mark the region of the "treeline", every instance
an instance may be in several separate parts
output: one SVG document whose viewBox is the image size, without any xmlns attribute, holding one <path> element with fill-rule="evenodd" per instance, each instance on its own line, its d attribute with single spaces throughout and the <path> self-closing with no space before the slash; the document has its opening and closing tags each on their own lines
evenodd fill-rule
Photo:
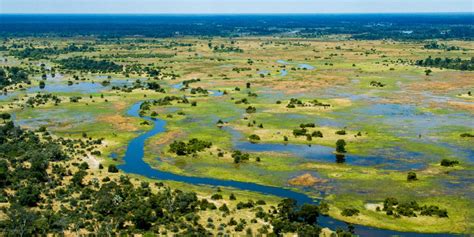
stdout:
<svg viewBox="0 0 474 237">
<path fill-rule="evenodd" d="M 442 209 L 437 206 L 432 205 L 428 206 L 426 205 L 420 206 L 415 200 L 404 202 L 400 202 L 395 198 L 385 198 L 382 211 L 386 212 L 387 215 L 392 215 L 399 218 L 400 216 L 415 217 L 419 215 L 424 216 L 437 216 L 441 218 L 448 218 L 448 213 L 446 209 Z M 379 206 L 375 211 L 381 211 Z"/>
<path fill-rule="evenodd" d="M 219 45 L 221 46 L 216 46 L 212 47 L 214 53 L 230 52 L 242 53 L 244 52 L 241 48 L 234 46 L 226 46 L 223 44 Z"/>
<path fill-rule="evenodd" d="M 474 38 L 474 31 L 471 14 L 348 14 L 316 15 L 265 15 L 225 16 L 129 16 L 118 19 L 114 16 L 107 16 L 103 15 L 90 17 L 78 16 L 50 16 L 46 19 L 42 16 L 3 16 L 0 28 L 0 35 L 7 37 L 28 36 L 59 36 L 63 37 L 74 36 L 97 36 L 101 38 L 115 38 L 139 35 L 145 37 L 168 37 L 173 38 L 179 36 L 214 36 L 227 37 L 250 36 L 272 36 L 306 37 L 310 38 L 336 34 L 349 35 L 356 39 L 385 39 L 404 40 L 445 39 L 462 39 L 469 40 Z M 67 22 L 75 21 L 73 26 Z M 103 24 L 94 24 L 99 21 Z M 170 44 L 169 48 L 176 47 Z"/>
<path fill-rule="evenodd" d="M 175 54 L 157 53 L 129 53 L 121 54 L 117 53 L 115 54 L 110 54 L 100 55 L 99 58 L 104 59 L 108 59 L 127 58 L 171 58 L 175 56 Z"/>
<path fill-rule="evenodd" d="M 72 52 L 87 52 L 94 51 L 95 49 L 87 44 L 79 46 L 75 44 L 71 44 L 66 47 L 62 48 L 55 47 L 51 48 L 42 48 L 28 47 L 24 49 L 20 50 L 14 50 L 10 51 L 10 55 L 16 57 L 20 59 L 30 59 L 34 60 L 43 59 L 47 59 L 49 55 L 50 56 L 64 54 Z"/>
<path fill-rule="evenodd" d="M 449 51 L 460 50 L 461 48 L 457 46 L 449 46 L 443 43 L 440 44 L 436 41 L 432 41 L 432 42 L 425 44 L 423 48 L 426 49 L 439 49 Z"/>
<path fill-rule="evenodd" d="M 473 58 L 464 60 L 460 58 L 432 58 L 431 56 L 423 60 L 417 60 L 415 64 L 415 65 L 419 66 L 428 67 L 434 67 L 441 68 L 458 70 L 465 71 L 473 71 L 474 69 L 474 56 Z"/>
<path fill-rule="evenodd" d="M 95 73 L 100 72 L 122 72 L 123 66 L 110 61 L 104 60 L 97 61 L 86 57 L 71 57 L 73 58 L 62 59 L 57 61 L 63 69 L 74 70 L 86 71 Z"/>
<path fill-rule="evenodd" d="M 0 68 L 0 89 L 2 89 L 10 85 L 13 85 L 19 83 L 25 83 L 29 84 L 31 83 L 29 79 L 28 78 L 28 73 L 22 69 L 18 67 L 3 67 L 5 68 Z"/>
<path fill-rule="evenodd" d="M 418 25 L 372 25 L 368 27 L 363 26 L 364 29 L 361 29 L 362 26 L 355 26 L 351 29 L 345 29 L 349 32 L 353 32 L 352 37 L 353 39 L 362 40 L 379 40 L 383 39 L 404 40 L 414 40 L 437 39 L 441 39 L 445 40 L 452 39 L 473 40 L 474 36 L 474 31 L 472 27 L 465 25 L 461 26 L 449 25 L 448 24 L 444 25 L 424 25 L 420 24 Z M 336 29 L 330 31 L 337 32 L 341 30 Z M 449 27 L 449 31 L 445 30 Z"/>
<path fill-rule="evenodd" d="M 29 97 L 27 101 L 25 102 L 26 106 L 30 107 L 34 107 L 38 106 L 43 105 L 51 101 L 52 103 L 53 101 L 54 105 L 59 105 L 57 104 L 61 103 L 61 99 L 57 96 L 49 93 L 45 94 L 37 93 L 35 96 Z"/>
</svg>

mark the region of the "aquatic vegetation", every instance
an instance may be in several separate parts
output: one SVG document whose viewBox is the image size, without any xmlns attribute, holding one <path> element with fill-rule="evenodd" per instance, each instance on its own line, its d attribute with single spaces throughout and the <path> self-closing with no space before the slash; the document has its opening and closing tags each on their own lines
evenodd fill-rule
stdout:
<svg viewBox="0 0 474 237">
<path fill-rule="evenodd" d="M 8 61 L 0 60 L 7 79 L 10 67 L 17 67 L 27 73 L 31 86 L 24 81 L 6 86 L 8 94 L 0 96 L 0 111 L 9 115 L 5 120 L 57 138 L 65 152 L 74 153 L 73 161 L 67 162 L 72 168 L 64 182 L 77 189 L 98 189 L 92 175 L 97 175 L 99 188 L 110 182 L 118 182 L 120 174 L 133 174 L 134 189 L 149 193 L 145 179 L 154 196 L 162 191 L 162 186 L 153 186 L 160 179 L 170 186 L 199 191 L 199 211 L 184 214 L 185 225 L 189 225 L 197 215 L 200 227 L 211 232 L 218 229 L 243 234 L 250 228 L 253 234 L 263 232 L 269 234 L 274 230 L 307 231 L 317 231 L 300 220 L 294 221 L 278 216 L 270 206 L 275 206 L 281 198 L 292 197 L 303 203 L 313 204 L 312 196 L 328 202 L 328 215 L 318 218 L 319 227 L 347 228 L 341 220 L 354 224 L 354 232 L 368 231 L 378 236 L 401 233 L 356 225 L 360 224 L 410 232 L 465 233 L 470 218 L 460 207 L 469 205 L 472 155 L 470 133 L 472 129 L 469 93 L 471 72 L 452 69 L 443 71 L 430 65 L 429 77 L 425 76 L 425 69 L 411 64 L 437 51 L 423 47 L 426 42 L 323 40 L 272 38 L 206 38 L 154 39 L 129 37 L 109 39 L 47 39 L 48 47 L 61 49 L 76 42 L 78 46 L 92 42 L 93 51 L 82 51 L 67 55 L 49 55 L 37 62 L 2 54 Z M 104 60 L 125 67 L 105 73 L 94 73 L 86 68 L 64 68 L 55 62 L 72 55 L 96 61 Z M 143 214 L 150 218 L 141 225 L 139 220 L 127 216 L 127 223 L 138 233 L 147 228 L 170 234 L 175 227 L 163 228 L 153 213 L 143 210 Z M 464 50 L 450 50 L 448 58 L 465 58 L 469 52 L 468 41 L 445 41 L 446 45 L 456 45 Z M 381 203 L 388 196 L 397 197 L 401 205 L 392 205 L 392 215 L 387 215 Z M 222 45 L 239 47 L 243 52 L 214 52 L 213 47 Z M 36 201 L 37 189 L 28 187 L 21 191 Z M 232 191 L 218 191 L 208 186 L 233 187 Z M 6 51 L 14 51 L 13 42 L 5 42 Z M 420 203 L 417 211 L 408 203 L 413 200 Z M 65 175 L 69 171 L 63 167 L 54 169 Z M 31 39 L 33 45 L 39 45 L 39 39 Z M 16 44 L 26 44 L 19 37 Z M 61 190 L 58 197 L 69 194 Z M 245 198 L 240 198 L 241 192 L 247 193 Z M 258 73 L 265 71 L 263 79 Z"/>
</svg>

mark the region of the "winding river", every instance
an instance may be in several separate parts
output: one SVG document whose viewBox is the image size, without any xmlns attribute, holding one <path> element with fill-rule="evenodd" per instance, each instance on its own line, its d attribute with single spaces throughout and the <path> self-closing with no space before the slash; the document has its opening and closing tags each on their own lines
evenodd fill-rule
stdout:
<svg viewBox="0 0 474 237">
<path fill-rule="evenodd" d="M 201 177 L 195 177 L 179 175 L 154 169 L 143 160 L 145 143 L 147 139 L 165 131 L 166 121 L 158 119 L 155 120 L 145 116 L 141 118 L 146 120 L 153 124 L 153 129 L 142 133 L 129 142 L 125 155 L 123 159 L 125 163 L 117 167 L 125 172 L 162 180 L 167 180 L 183 182 L 195 185 L 206 185 L 228 187 L 282 197 L 295 199 L 299 204 L 308 203 L 317 203 L 318 201 L 313 199 L 307 195 L 284 188 L 261 185 L 252 183 Z M 448 234 L 425 234 L 410 232 L 401 232 L 376 228 L 359 225 L 354 225 L 356 234 L 363 236 L 377 237 L 382 236 L 405 236 L 409 237 L 428 236 L 456 236 Z M 346 228 L 346 223 L 327 216 L 322 216 L 318 218 L 318 222 L 321 226 L 330 228 L 334 230 L 338 227 Z M 134 117 L 139 117 L 140 106 L 142 102 L 139 102 L 132 105 L 127 114 Z"/>
</svg>

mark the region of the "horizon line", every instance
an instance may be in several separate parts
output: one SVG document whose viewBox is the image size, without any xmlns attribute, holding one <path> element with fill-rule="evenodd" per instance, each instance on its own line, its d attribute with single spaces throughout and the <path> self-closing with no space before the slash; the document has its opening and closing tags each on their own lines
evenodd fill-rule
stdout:
<svg viewBox="0 0 474 237">
<path fill-rule="evenodd" d="M 445 12 L 316 12 L 312 13 L 300 12 L 286 12 L 264 13 L 252 12 L 244 13 L 246 12 L 234 13 L 221 12 L 211 13 L 206 13 L 200 12 L 192 13 L 194 12 L 172 13 L 127 13 L 121 12 L 113 13 L 107 12 L 87 13 L 61 12 L 46 13 L 48 12 L 41 13 L 23 12 L 0 13 L 0 17 L 2 15 L 319 15 L 352 14 L 366 15 L 377 14 L 403 14 L 407 15 L 414 14 L 473 14 L 474 16 L 474 11 L 468 12 L 451 12 L 447 11 Z"/>
</svg>

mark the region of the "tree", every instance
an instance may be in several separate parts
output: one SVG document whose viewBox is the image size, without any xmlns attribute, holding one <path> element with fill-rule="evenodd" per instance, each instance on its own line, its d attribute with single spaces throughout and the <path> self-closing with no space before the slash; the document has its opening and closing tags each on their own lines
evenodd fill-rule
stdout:
<svg viewBox="0 0 474 237">
<path fill-rule="evenodd" d="M 424 71 L 426 76 L 429 76 L 432 72 L 432 70 L 430 69 L 428 69 Z"/>
<path fill-rule="evenodd" d="M 323 136 L 322 132 L 320 131 L 315 131 L 310 135 L 313 137 L 317 137 L 322 138 Z"/>
<path fill-rule="evenodd" d="M 240 151 L 237 150 L 233 152 L 231 156 L 232 156 L 233 159 L 234 157 L 234 163 L 238 164 L 239 163 L 242 161 L 250 160 L 249 159 L 249 154 L 247 153 L 243 153 Z"/>
<path fill-rule="evenodd" d="M 445 158 L 444 160 L 443 158 L 440 164 L 441 166 L 450 167 L 448 166 L 453 166 L 459 164 L 459 161 L 455 160 L 450 160 Z"/>
<path fill-rule="evenodd" d="M 297 215 L 296 210 L 297 206 L 297 202 L 295 199 L 287 198 L 285 199 L 283 199 L 278 205 L 279 216 L 282 218 L 290 220 L 296 220 Z"/>
<path fill-rule="evenodd" d="M 246 113 L 255 113 L 256 112 L 256 108 L 251 106 L 250 105 L 247 109 L 246 107 Z"/>
<path fill-rule="evenodd" d="M 336 152 L 341 153 L 346 153 L 346 149 L 345 148 L 346 144 L 345 140 L 341 139 L 338 139 L 340 140 L 337 140 L 336 145 Z"/>
<path fill-rule="evenodd" d="M 37 205 L 37 204 L 41 199 L 40 195 L 41 193 L 40 189 L 37 186 L 33 184 L 27 184 L 27 186 L 21 188 L 17 191 L 16 195 L 18 202 L 20 205 L 33 207 Z"/>
<path fill-rule="evenodd" d="M 407 179 L 407 181 L 414 181 L 418 180 L 417 177 L 416 173 L 414 172 L 408 172 Z"/>
<path fill-rule="evenodd" d="M 108 171 L 108 172 L 113 173 L 117 173 L 118 171 L 117 167 L 115 165 L 111 164 L 110 166 L 109 164 Z"/>
<path fill-rule="evenodd" d="M 249 136 L 249 140 L 252 142 L 255 142 L 261 140 L 259 136 L 255 134 L 253 134 Z"/>
<path fill-rule="evenodd" d="M 0 118 L 2 118 L 5 123 L 7 119 L 8 121 L 11 117 L 12 116 L 8 113 L 2 113 L 0 114 Z"/>
<path fill-rule="evenodd" d="M 358 209 L 354 208 L 345 208 L 341 213 L 342 216 L 356 216 L 358 215 L 360 211 Z"/>
<path fill-rule="evenodd" d="M 133 223 L 134 223 L 136 228 L 139 229 L 145 230 L 149 230 L 152 225 L 152 224 L 156 219 L 156 217 L 153 211 L 149 206 L 144 203 L 141 204 L 143 205 L 138 205 L 138 208 L 135 209 L 131 212 L 133 213 L 131 218 Z"/>
<path fill-rule="evenodd" d="M 5 236 L 32 236 L 39 233 L 36 233 L 34 222 L 39 218 L 34 212 L 29 211 L 23 207 L 15 204 L 7 209 L 6 213 L 7 219 L 3 222 L 2 231 Z"/>
<path fill-rule="evenodd" d="M 73 175 L 73 176 L 71 180 L 71 181 L 74 185 L 81 186 L 82 188 L 83 184 L 82 182 L 84 178 L 87 174 L 85 171 L 81 170 L 77 172 Z"/>
<path fill-rule="evenodd" d="M 304 203 L 306 204 L 303 204 L 298 212 L 298 215 L 300 219 L 301 219 L 307 224 L 311 225 L 316 224 L 317 218 L 319 215 L 319 207 L 316 205 L 310 204 Z"/>
</svg>

